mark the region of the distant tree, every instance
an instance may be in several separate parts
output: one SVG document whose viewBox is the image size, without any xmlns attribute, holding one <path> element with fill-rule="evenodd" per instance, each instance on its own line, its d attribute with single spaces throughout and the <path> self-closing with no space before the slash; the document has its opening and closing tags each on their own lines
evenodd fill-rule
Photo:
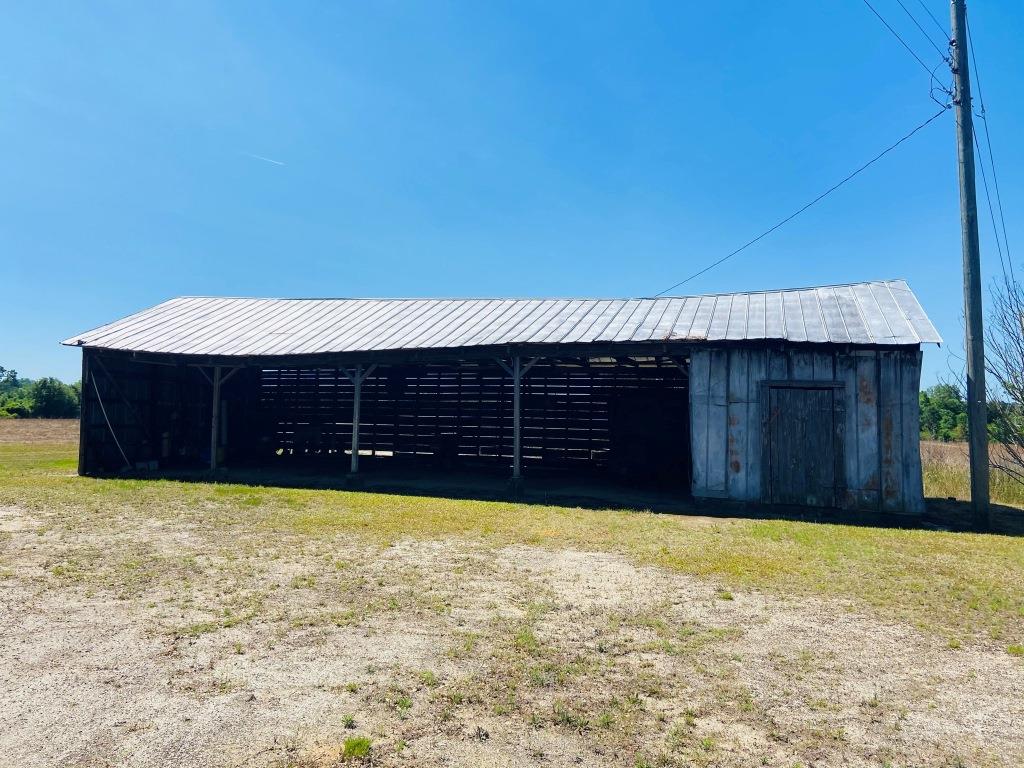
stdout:
<svg viewBox="0 0 1024 768">
<path fill-rule="evenodd" d="M 0 393 L 7 393 L 17 389 L 22 385 L 18 377 L 17 371 L 0 366 Z"/>
<path fill-rule="evenodd" d="M 961 440 L 966 439 L 967 421 L 967 413 L 966 402 L 957 386 L 950 384 L 937 384 L 920 393 L 919 398 L 920 402 L 921 436 L 926 439 L 946 441 Z"/>
<path fill-rule="evenodd" d="M 80 413 L 81 391 L 80 381 L 69 386 L 54 378 L 46 378 L 36 381 L 19 377 L 17 371 L 0 366 L 0 418 L 74 418 Z"/>
<path fill-rule="evenodd" d="M 32 413 L 33 404 L 26 394 L 18 392 L 13 394 L 9 393 L 4 393 L 0 394 L 0 419 L 11 418 L 23 418 L 30 417 Z"/>
<path fill-rule="evenodd" d="M 78 393 L 75 388 L 51 377 L 47 377 L 35 381 L 28 390 L 32 403 L 31 416 L 41 418 L 72 418 L 78 416 L 80 406 Z"/>
</svg>

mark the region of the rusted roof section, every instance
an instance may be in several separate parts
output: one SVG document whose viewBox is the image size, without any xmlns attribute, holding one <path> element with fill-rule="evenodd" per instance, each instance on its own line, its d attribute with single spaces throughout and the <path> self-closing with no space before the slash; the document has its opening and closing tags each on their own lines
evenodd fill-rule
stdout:
<svg viewBox="0 0 1024 768">
<path fill-rule="evenodd" d="M 279 356 L 408 349 L 440 349 L 519 344 L 651 342 L 678 340 L 709 341 L 777 340 L 868 345 L 915 345 L 925 342 L 941 343 L 940 336 L 904 280 L 890 280 L 824 287 L 700 296 L 632 299 L 282 299 L 179 297 L 63 341 L 65 345 L 152 353 L 229 356 Z"/>
</svg>

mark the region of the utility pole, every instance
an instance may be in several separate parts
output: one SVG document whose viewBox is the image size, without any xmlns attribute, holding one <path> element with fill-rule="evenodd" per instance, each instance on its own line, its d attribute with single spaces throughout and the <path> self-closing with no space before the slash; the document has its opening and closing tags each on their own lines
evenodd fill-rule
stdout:
<svg viewBox="0 0 1024 768">
<path fill-rule="evenodd" d="M 967 401 L 972 513 L 976 527 L 986 529 L 992 524 L 989 497 L 989 466 L 983 320 L 973 138 L 973 121 L 966 27 L 966 0 L 951 0 L 951 66 L 954 78 L 954 98 L 957 132 L 961 215 L 967 370 Z"/>
</svg>

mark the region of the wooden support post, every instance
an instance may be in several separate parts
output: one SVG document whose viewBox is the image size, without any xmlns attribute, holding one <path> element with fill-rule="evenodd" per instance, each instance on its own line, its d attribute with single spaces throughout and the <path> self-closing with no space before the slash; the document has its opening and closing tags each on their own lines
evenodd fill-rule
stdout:
<svg viewBox="0 0 1024 768">
<path fill-rule="evenodd" d="M 513 466 L 512 481 L 516 484 L 521 483 L 521 380 L 522 376 L 520 356 L 516 355 L 513 359 L 512 369 L 513 383 Z"/>
<path fill-rule="evenodd" d="M 354 387 L 353 396 L 353 405 L 351 451 L 350 473 L 354 475 L 358 473 L 359 467 L 359 434 L 361 399 L 361 386 L 363 378 L 362 364 L 356 366 L 354 375 L 352 379 Z"/>
<path fill-rule="evenodd" d="M 522 379 L 526 374 L 541 358 L 536 356 L 523 366 L 520 355 L 514 355 L 511 366 L 500 359 L 496 359 L 498 363 L 513 379 L 513 468 L 511 481 L 513 492 L 517 494 L 521 491 L 522 478 L 521 455 L 521 385 Z"/>
<path fill-rule="evenodd" d="M 83 348 L 81 390 L 79 441 L 78 474 L 84 476 L 88 474 L 87 460 L 88 454 L 87 442 L 88 438 L 88 424 L 90 408 L 88 391 L 89 381 L 89 350 Z"/>
<path fill-rule="evenodd" d="M 212 400 L 211 434 L 210 437 L 210 463 L 209 467 L 212 472 L 217 469 L 217 455 L 219 444 L 220 397 L 221 395 L 221 366 L 214 366 L 213 371 L 212 385 L 213 389 Z"/>
<path fill-rule="evenodd" d="M 350 475 L 356 475 L 359 470 L 359 446 L 361 403 L 361 386 L 364 380 L 370 376 L 377 366 L 373 364 L 364 370 L 362 364 L 358 364 L 353 372 L 343 371 L 353 385 L 353 406 Z"/>
</svg>

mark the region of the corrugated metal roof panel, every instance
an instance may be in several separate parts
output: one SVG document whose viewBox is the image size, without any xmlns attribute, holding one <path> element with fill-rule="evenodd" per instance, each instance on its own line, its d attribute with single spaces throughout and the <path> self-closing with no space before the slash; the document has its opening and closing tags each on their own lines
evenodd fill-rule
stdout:
<svg viewBox="0 0 1024 768">
<path fill-rule="evenodd" d="M 277 355 L 282 356 L 395 349 L 438 349 L 525 343 L 537 344 L 684 340 L 753 340 L 762 339 L 879 345 L 915 345 L 922 342 L 941 343 L 941 338 L 904 280 L 894 280 L 804 289 L 650 299 L 318 299 L 177 298 L 63 341 L 67 345 L 155 353 L 227 356 Z"/>
</svg>

